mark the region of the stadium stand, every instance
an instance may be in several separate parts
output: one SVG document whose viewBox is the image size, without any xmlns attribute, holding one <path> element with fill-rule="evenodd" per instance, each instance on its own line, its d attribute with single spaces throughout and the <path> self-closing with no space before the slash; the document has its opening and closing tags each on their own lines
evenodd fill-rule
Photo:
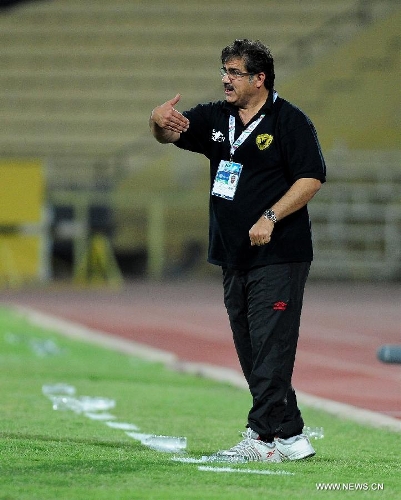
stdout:
<svg viewBox="0 0 401 500">
<path fill-rule="evenodd" d="M 167 99 L 179 88 L 183 89 L 185 105 L 213 98 L 220 93 L 219 50 L 234 37 L 259 38 L 272 46 L 277 62 L 278 81 L 283 81 L 293 70 L 289 55 L 298 41 L 309 37 L 329 24 L 335 24 L 336 16 L 342 15 L 341 42 L 360 27 L 357 21 L 360 1 L 301 1 L 292 0 L 251 2 L 244 10 L 240 2 L 213 2 L 148 0 L 144 1 L 120 0 L 112 2 L 107 0 L 55 0 L 27 3 L 0 16 L 0 58 L 2 70 L 0 77 L 2 130 L 0 140 L 5 154 L 52 155 L 72 154 L 113 155 L 132 145 L 132 151 L 148 146 L 147 117 L 154 104 Z"/>
</svg>

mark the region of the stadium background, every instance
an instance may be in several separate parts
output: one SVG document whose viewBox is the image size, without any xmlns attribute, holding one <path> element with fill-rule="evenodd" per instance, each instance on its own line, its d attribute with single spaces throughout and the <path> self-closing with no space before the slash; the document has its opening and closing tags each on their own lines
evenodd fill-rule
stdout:
<svg viewBox="0 0 401 500">
<path fill-rule="evenodd" d="M 219 269 L 206 264 L 208 168 L 202 157 L 156 144 L 148 132 L 148 116 L 153 107 L 180 92 L 182 110 L 198 102 L 222 98 L 218 64 L 221 48 L 236 38 L 259 38 L 271 47 L 276 63 L 276 87 L 280 95 L 299 105 L 315 122 L 328 166 L 328 182 L 310 204 L 316 254 L 311 276 L 310 297 L 321 312 L 331 308 L 331 320 L 318 320 L 318 312 L 306 309 L 305 342 L 300 349 L 300 383 L 310 388 L 311 372 L 301 371 L 322 348 L 314 325 L 321 324 L 322 341 L 338 343 L 332 354 L 349 355 L 347 367 L 338 363 L 328 377 L 350 373 L 355 365 L 358 379 L 354 394 L 337 397 L 364 406 L 361 395 L 367 385 L 377 387 L 371 398 L 386 397 L 385 413 L 400 417 L 398 367 L 373 366 L 376 345 L 399 342 L 400 325 L 401 233 L 400 102 L 399 97 L 401 8 L 397 0 L 296 0 L 240 2 L 136 0 L 38 0 L 0 3 L 0 280 L 2 300 L 31 305 L 102 329 L 172 350 L 190 359 L 192 353 L 179 351 L 178 345 L 188 340 L 193 349 L 199 332 L 166 345 L 165 330 L 172 342 L 174 329 L 143 328 L 148 314 L 138 294 L 149 295 L 149 301 L 171 294 L 179 301 L 159 311 L 165 322 L 188 297 L 196 295 L 206 321 L 214 306 L 210 302 L 220 281 Z M 105 324 L 94 308 L 107 302 L 116 305 Z M 223 346 L 210 344 L 201 359 L 224 364 L 210 352 Z M 225 346 L 228 364 L 234 363 L 231 347 Z M 118 323 L 127 322 L 126 332 L 116 331 Z M 375 385 L 370 378 L 376 369 L 380 381 Z M 372 313 L 382 311 L 379 322 L 373 321 Z M 383 402 L 380 398 L 369 408 L 377 410 Z M 219 331 L 230 337 L 218 318 Z M 135 319 L 129 320 L 131 309 L 136 311 Z"/>
</svg>

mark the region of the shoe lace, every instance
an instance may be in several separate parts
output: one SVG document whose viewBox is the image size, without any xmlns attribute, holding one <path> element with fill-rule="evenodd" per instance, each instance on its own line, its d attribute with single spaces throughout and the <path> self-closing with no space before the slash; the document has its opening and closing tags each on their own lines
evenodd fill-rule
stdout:
<svg viewBox="0 0 401 500">
<path fill-rule="evenodd" d="M 238 455 L 251 460 L 255 460 L 259 458 L 260 454 L 254 446 L 252 442 L 252 438 L 246 437 L 236 445 L 232 447 L 229 451 L 237 454 Z M 247 433 L 242 433 L 245 435 Z"/>
<path fill-rule="evenodd" d="M 240 434 L 243 438 L 248 439 L 259 439 L 259 435 L 254 431 L 250 428 L 248 427 L 246 431 L 244 431 L 240 432 Z"/>
</svg>

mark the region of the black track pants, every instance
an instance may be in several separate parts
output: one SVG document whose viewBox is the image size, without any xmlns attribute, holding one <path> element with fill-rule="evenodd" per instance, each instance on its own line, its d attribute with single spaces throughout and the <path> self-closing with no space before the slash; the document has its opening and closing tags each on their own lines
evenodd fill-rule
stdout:
<svg viewBox="0 0 401 500">
<path fill-rule="evenodd" d="M 291 382 L 298 339 L 304 289 L 310 266 L 310 262 L 269 265 L 245 271 L 223 269 L 224 299 L 230 322 L 235 346 L 241 366 L 253 399 L 253 404 L 248 416 L 248 425 L 264 439 L 270 441 L 276 436 L 286 438 L 300 433 L 304 425 Z"/>
</svg>

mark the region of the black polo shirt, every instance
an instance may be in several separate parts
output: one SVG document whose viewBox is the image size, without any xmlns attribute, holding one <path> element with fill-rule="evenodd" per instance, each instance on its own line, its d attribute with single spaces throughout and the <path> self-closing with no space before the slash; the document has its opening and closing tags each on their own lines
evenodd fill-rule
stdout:
<svg viewBox="0 0 401 500">
<path fill-rule="evenodd" d="M 250 246 L 249 230 L 262 214 L 284 195 L 295 181 L 301 178 L 313 178 L 325 182 L 325 164 L 314 126 L 305 114 L 287 101 L 278 97 L 273 101 L 273 92 L 269 92 L 267 102 L 251 122 L 257 120 L 261 114 L 266 115 L 234 154 L 233 161 L 243 165 L 233 200 L 210 194 L 210 216 L 208 261 L 213 264 L 244 270 L 259 266 L 277 263 L 312 261 L 313 255 L 310 222 L 306 206 L 276 223 L 270 243 L 263 246 Z M 210 179 L 212 188 L 220 160 L 230 160 L 229 123 L 230 114 L 235 117 L 235 140 L 250 125 L 244 126 L 238 114 L 238 108 L 222 101 L 198 105 L 183 113 L 190 121 L 189 128 L 174 145 L 178 147 L 205 155 L 210 161 Z"/>
</svg>

